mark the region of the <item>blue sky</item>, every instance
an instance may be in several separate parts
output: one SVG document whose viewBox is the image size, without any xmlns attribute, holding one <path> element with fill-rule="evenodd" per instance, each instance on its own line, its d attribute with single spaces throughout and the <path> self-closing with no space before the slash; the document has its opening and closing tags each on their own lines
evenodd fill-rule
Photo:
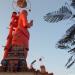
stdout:
<svg viewBox="0 0 75 75">
<path fill-rule="evenodd" d="M 57 49 L 55 45 L 56 45 L 57 41 L 62 37 L 65 32 L 73 23 L 72 21 L 68 20 L 62 21 L 58 23 L 48 23 L 44 21 L 43 17 L 46 13 L 54 11 L 61 7 L 64 3 L 65 0 L 29 0 L 31 1 L 32 11 L 33 12 L 29 13 L 29 17 L 28 15 L 29 20 L 33 19 L 34 23 L 33 27 L 30 30 L 29 28 L 30 34 L 30 48 L 27 60 L 29 66 L 31 62 L 35 59 L 39 60 L 38 59 L 38 58 L 43 57 L 44 57 L 43 62 L 45 64 L 47 71 L 55 73 L 53 74 L 55 75 L 74 75 L 75 73 L 75 65 L 70 68 L 71 69 L 66 70 L 65 65 L 66 62 L 70 55 L 66 52 L 68 51 Z M 11 14 L 12 10 L 13 12 L 14 10 L 12 6 L 12 0 L 1 0 L 0 5 L 0 62 L 2 59 L 3 54 L 4 50 L 3 52 L 3 47 L 1 46 L 4 46 L 6 41 L 6 38 L 8 34 L 8 30 L 7 28 L 9 25 Z M 39 64 L 41 64 L 37 61 L 38 62 L 34 64 L 34 66 L 36 69 L 39 68 Z"/>
</svg>

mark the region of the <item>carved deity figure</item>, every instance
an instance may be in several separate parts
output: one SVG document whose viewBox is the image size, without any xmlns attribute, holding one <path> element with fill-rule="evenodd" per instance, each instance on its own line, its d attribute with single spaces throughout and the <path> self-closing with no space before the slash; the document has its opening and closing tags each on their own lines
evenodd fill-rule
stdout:
<svg viewBox="0 0 75 75">
<path fill-rule="evenodd" d="M 20 47 L 20 46 L 24 48 L 25 52 L 24 50 L 25 54 L 25 57 L 26 59 L 27 55 L 29 48 L 29 39 L 30 35 L 28 29 L 29 28 L 33 25 L 33 21 L 32 19 L 29 23 L 27 19 L 28 12 L 26 10 L 22 10 L 19 15 L 18 25 L 15 32 L 14 31 L 12 42 L 12 46 L 16 46 Z"/>
<path fill-rule="evenodd" d="M 16 12 L 13 12 L 11 17 L 11 21 L 8 29 L 9 29 L 9 31 L 7 39 L 6 45 L 4 49 L 5 53 L 4 51 L 4 58 L 3 56 L 4 59 L 7 58 L 9 50 L 11 46 L 12 41 L 13 33 L 16 29 L 18 25 L 18 19 L 19 17 Z"/>
<path fill-rule="evenodd" d="M 19 47 L 17 48 L 22 47 L 23 47 L 25 56 L 25 60 L 27 58 L 27 54 L 29 49 L 29 39 L 30 35 L 28 29 L 29 28 L 33 25 L 33 21 L 32 19 L 29 23 L 27 19 L 28 12 L 26 10 L 22 10 L 19 14 L 18 16 L 16 12 L 15 11 L 13 16 L 12 14 L 12 20 L 10 24 L 9 34 L 8 37 L 5 49 L 4 58 L 7 58 L 8 54 L 8 53 L 10 50 L 11 45 L 13 47 Z"/>
</svg>

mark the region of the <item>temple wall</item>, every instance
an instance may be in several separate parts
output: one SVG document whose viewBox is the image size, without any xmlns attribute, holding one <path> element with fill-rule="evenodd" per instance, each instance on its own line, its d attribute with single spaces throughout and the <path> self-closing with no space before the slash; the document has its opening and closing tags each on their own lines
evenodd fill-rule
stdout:
<svg viewBox="0 0 75 75">
<path fill-rule="evenodd" d="M 16 73 L 12 72 L 0 72 L 0 75 L 39 75 L 41 74 L 37 74 L 33 72 L 14 72 Z"/>
</svg>

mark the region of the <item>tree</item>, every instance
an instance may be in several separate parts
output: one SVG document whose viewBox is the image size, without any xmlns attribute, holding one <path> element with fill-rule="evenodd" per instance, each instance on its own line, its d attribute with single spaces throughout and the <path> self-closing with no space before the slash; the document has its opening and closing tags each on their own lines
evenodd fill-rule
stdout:
<svg viewBox="0 0 75 75">
<path fill-rule="evenodd" d="M 75 56 L 74 58 L 75 54 L 75 24 L 72 26 L 67 30 L 65 35 L 63 36 L 65 37 L 61 37 L 63 38 L 59 40 L 56 45 L 57 45 L 58 48 L 63 49 L 67 49 L 69 51 L 67 52 L 71 54 L 71 55 L 66 64 L 67 68 L 70 68 L 75 62 Z"/>
<path fill-rule="evenodd" d="M 69 51 L 67 52 L 71 54 L 71 55 L 67 62 L 65 66 L 68 68 L 70 68 L 75 62 L 75 56 L 74 58 L 75 54 L 75 24 L 73 24 L 66 32 L 64 36 L 58 41 L 56 45 L 57 47 L 58 48 L 62 49 L 66 49 Z M 75 14 L 73 14 L 71 9 L 70 8 L 70 7 L 74 8 L 75 11 L 75 0 L 71 0 L 71 4 L 70 5 L 67 3 L 56 11 L 48 13 L 44 16 L 44 20 L 50 23 L 53 23 L 57 22 L 68 19 L 72 19 L 75 18 Z"/>
</svg>

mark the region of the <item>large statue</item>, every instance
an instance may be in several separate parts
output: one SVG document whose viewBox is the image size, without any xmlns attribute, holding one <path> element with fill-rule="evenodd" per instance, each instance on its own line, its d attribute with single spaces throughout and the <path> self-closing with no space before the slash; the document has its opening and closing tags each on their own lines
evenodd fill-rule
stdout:
<svg viewBox="0 0 75 75">
<path fill-rule="evenodd" d="M 29 28 L 33 25 L 33 21 L 32 19 L 29 23 L 27 19 L 28 12 L 26 10 L 22 10 L 21 13 L 20 11 L 18 15 L 16 12 L 13 12 L 11 19 L 12 19 L 10 23 L 9 29 L 9 33 L 7 39 L 6 45 L 4 49 L 5 50 L 3 59 L 1 63 L 3 67 L 3 70 L 6 71 L 12 71 L 10 72 L 17 71 L 24 71 L 28 69 L 26 60 L 29 49 L 29 39 L 30 35 L 28 29 Z"/>
<path fill-rule="evenodd" d="M 7 58 L 9 50 L 11 46 L 12 42 L 13 33 L 17 27 L 18 23 L 18 17 L 19 17 L 16 12 L 13 12 L 11 17 L 11 21 L 9 27 L 9 33 L 7 39 L 6 45 L 4 50 L 5 52 L 4 51 L 4 55 L 3 59 Z"/>
<path fill-rule="evenodd" d="M 28 23 L 27 16 L 28 14 L 26 10 L 22 10 L 19 15 L 18 25 L 15 32 L 14 31 L 12 42 L 12 46 L 23 47 L 25 51 L 24 50 L 25 54 L 25 59 L 27 57 L 27 53 L 29 49 L 29 37 L 30 37 L 28 29 L 29 28 L 33 25 L 33 20 L 30 21 L 30 23 Z"/>
<path fill-rule="evenodd" d="M 12 20 L 9 27 L 10 27 L 9 30 L 9 35 L 8 36 L 6 45 L 4 51 L 5 49 L 4 58 L 3 56 L 4 59 L 7 58 L 8 54 L 9 51 L 10 53 L 10 47 L 13 46 L 11 47 L 17 46 L 18 47 L 22 47 L 26 50 L 24 51 L 25 53 L 25 59 L 27 57 L 27 53 L 29 49 L 29 35 L 30 37 L 28 29 L 29 28 L 33 25 L 33 20 L 29 21 L 31 22 L 29 24 L 27 18 L 28 12 L 26 10 L 22 10 L 19 14 L 18 16 L 16 12 L 13 12 L 12 16 Z"/>
</svg>

